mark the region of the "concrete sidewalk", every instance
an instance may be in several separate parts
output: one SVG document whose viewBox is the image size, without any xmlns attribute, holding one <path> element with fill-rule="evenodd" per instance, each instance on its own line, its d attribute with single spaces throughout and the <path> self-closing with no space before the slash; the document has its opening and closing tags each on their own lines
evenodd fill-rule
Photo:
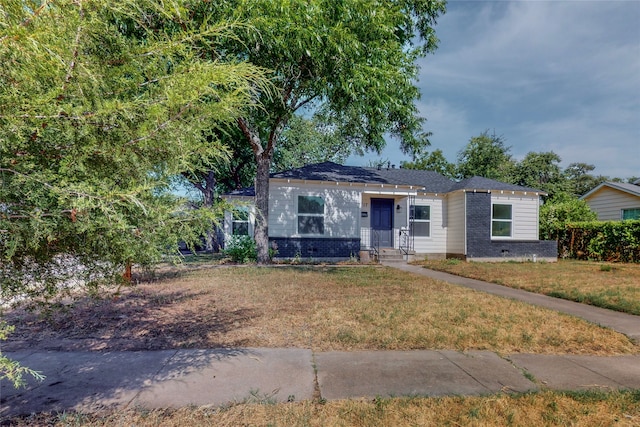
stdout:
<svg viewBox="0 0 640 427">
<path fill-rule="evenodd" d="M 412 273 L 426 276 L 458 285 L 543 307 L 582 318 L 597 325 L 607 327 L 624 334 L 637 343 L 640 343 L 640 316 L 633 315 L 548 296 L 486 282 L 428 269 L 418 266 L 399 262 L 391 263 L 384 263 L 384 265 Z"/>
<path fill-rule="evenodd" d="M 139 352 L 17 352 L 6 354 L 32 368 L 43 372 L 47 377 L 43 383 L 30 382 L 27 389 L 15 390 L 4 380 L 0 385 L 0 419 L 34 412 L 75 410 L 89 412 L 137 407 L 158 408 L 203 405 L 221 406 L 241 402 L 275 402 L 323 399 L 367 398 L 397 396 L 485 395 L 489 394 L 533 391 L 542 388 L 562 390 L 606 389 L 640 389 L 640 355 L 611 357 L 559 356 L 516 354 L 503 358 L 489 351 L 474 351 L 463 353 L 452 351 L 373 351 L 313 353 L 304 349 L 239 348 L 211 350 L 174 350 Z"/>
<path fill-rule="evenodd" d="M 0 382 L 0 419 L 33 412 L 73 410 L 95 412 L 100 410 L 133 407 L 157 408 L 202 405 L 220 406 L 240 402 L 275 402 L 322 399 L 366 398 L 396 396 L 478 395 L 530 391 L 546 388 L 557 390 L 587 390 L 640 389 L 640 355 L 607 357 L 585 356 L 516 354 L 501 357 L 489 351 L 466 352 L 417 350 L 403 351 L 314 352 L 306 349 L 239 348 L 204 350 L 171 350 L 144 352 L 10 352 L 5 355 L 47 375 L 43 383 L 30 382 L 26 389 L 16 390 L 4 380 Z M 460 285 L 564 312 L 616 330 L 636 340 L 640 340 L 640 317 L 624 314 L 404 264 L 394 262 L 393 267 Z"/>
</svg>

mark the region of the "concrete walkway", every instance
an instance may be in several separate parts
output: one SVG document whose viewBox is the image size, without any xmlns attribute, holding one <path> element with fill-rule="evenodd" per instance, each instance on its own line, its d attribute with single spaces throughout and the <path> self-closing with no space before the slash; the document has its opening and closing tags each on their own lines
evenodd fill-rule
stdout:
<svg viewBox="0 0 640 427">
<path fill-rule="evenodd" d="M 516 354 L 503 358 L 489 351 L 458 352 L 454 351 L 371 351 L 314 353 L 305 349 L 240 348 L 211 350 L 174 350 L 139 352 L 14 352 L 7 355 L 34 369 L 42 371 L 48 377 L 41 384 L 31 381 L 26 389 L 15 390 L 4 380 L 0 385 L 0 419 L 44 411 L 70 411 L 99 412 L 106 409 L 180 407 L 190 405 L 222 406 L 240 402 L 278 402 L 323 399 L 365 398 L 400 396 L 482 395 L 532 391 L 542 388 L 561 390 L 587 390 L 640 389 L 640 355 L 609 357 Z"/>
<path fill-rule="evenodd" d="M 532 391 L 547 388 L 557 390 L 587 390 L 640 389 L 640 355 L 607 357 L 585 356 L 516 354 L 501 357 L 490 351 L 472 351 L 468 352 L 419 350 L 409 351 L 313 352 L 307 349 L 238 348 L 205 350 L 172 350 L 141 352 L 53 352 L 25 351 L 5 353 L 9 357 L 45 374 L 47 378 L 41 383 L 30 380 L 27 388 L 16 390 L 5 380 L 0 381 L 0 420 L 13 416 L 45 411 L 96 411 L 137 407 L 154 408 L 206 405 L 219 406 L 242 402 L 276 402 L 324 399 L 365 398 L 396 396 L 480 395 Z M 640 338 L 640 318 L 538 295 L 399 263 L 392 267 L 565 312 L 614 329 L 636 339 Z"/>
<path fill-rule="evenodd" d="M 640 343 L 640 316 L 633 315 L 543 295 L 486 282 L 454 275 L 404 263 L 398 262 L 394 263 L 385 263 L 384 265 L 405 271 L 425 276 L 496 295 L 551 309 L 560 312 L 579 317 L 598 325 L 610 328 L 626 335 L 635 342 Z"/>
</svg>

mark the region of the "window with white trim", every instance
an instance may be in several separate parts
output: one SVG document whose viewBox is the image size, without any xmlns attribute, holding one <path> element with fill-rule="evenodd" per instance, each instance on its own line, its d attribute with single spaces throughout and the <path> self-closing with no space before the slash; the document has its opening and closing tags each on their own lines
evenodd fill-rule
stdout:
<svg viewBox="0 0 640 427">
<path fill-rule="evenodd" d="M 492 204 L 492 222 L 491 235 L 492 237 L 503 238 L 512 237 L 512 231 L 513 219 L 512 215 L 513 211 L 512 205 L 508 204 Z"/>
<path fill-rule="evenodd" d="M 304 196 L 300 195 L 298 198 L 297 214 L 298 214 L 297 222 L 298 222 L 298 234 L 312 234 L 319 235 L 324 234 L 324 198 L 317 196 Z"/>
<path fill-rule="evenodd" d="M 248 210 L 244 209 L 233 210 L 232 227 L 232 235 L 249 235 L 249 215 Z"/>
<path fill-rule="evenodd" d="M 413 236 L 420 237 L 430 237 L 430 206 L 410 205 L 410 231 Z"/>
<path fill-rule="evenodd" d="M 640 219 L 640 207 L 636 208 L 622 209 L 622 220 L 631 220 Z"/>
</svg>

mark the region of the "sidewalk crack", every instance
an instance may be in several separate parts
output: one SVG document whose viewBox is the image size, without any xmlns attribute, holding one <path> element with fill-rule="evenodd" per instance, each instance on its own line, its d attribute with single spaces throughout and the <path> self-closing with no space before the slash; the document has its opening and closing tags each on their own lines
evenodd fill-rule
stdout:
<svg viewBox="0 0 640 427">
<path fill-rule="evenodd" d="M 171 356 L 168 357 L 163 364 L 160 365 L 156 372 L 154 372 L 150 377 L 151 382 L 156 379 L 161 371 L 164 369 L 177 354 L 179 351 L 179 349 L 176 349 Z M 125 405 L 123 409 L 128 409 L 133 402 L 137 400 L 140 395 L 150 386 L 144 384 Z"/>
</svg>

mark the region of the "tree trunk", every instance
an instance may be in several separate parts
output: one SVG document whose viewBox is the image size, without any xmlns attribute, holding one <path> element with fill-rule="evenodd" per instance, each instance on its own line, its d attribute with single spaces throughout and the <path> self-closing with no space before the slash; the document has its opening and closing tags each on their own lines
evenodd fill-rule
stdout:
<svg viewBox="0 0 640 427">
<path fill-rule="evenodd" d="M 257 209 L 255 232 L 254 236 L 257 250 L 257 260 L 259 264 L 265 264 L 270 262 L 269 251 L 268 226 L 269 204 L 269 173 L 271 162 L 271 158 L 264 152 L 256 154 L 257 167 L 255 189 L 255 201 Z"/>
<path fill-rule="evenodd" d="M 123 274 L 123 278 L 126 283 L 130 284 L 132 280 L 132 263 L 129 261 L 127 261 L 125 265 L 125 270 Z"/>
<path fill-rule="evenodd" d="M 256 162 L 255 203 L 257 210 L 256 226 L 254 232 L 254 238 L 256 243 L 257 253 L 257 260 L 259 264 L 266 264 L 270 262 L 269 251 L 268 222 L 269 210 L 269 175 L 274 147 L 277 140 L 286 122 L 283 118 L 278 118 L 271 131 L 267 142 L 266 147 L 263 146 L 259 134 L 253 130 L 245 119 L 239 118 L 237 122 L 240 128 L 253 150 Z"/>
<path fill-rule="evenodd" d="M 209 170 L 204 179 L 204 185 L 201 190 L 203 194 L 203 206 L 210 209 L 214 204 L 215 198 L 215 190 L 216 180 L 214 170 Z M 215 224 L 212 223 L 210 229 L 206 231 L 205 240 L 205 252 L 212 253 L 217 250 Z"/>
</svg>

